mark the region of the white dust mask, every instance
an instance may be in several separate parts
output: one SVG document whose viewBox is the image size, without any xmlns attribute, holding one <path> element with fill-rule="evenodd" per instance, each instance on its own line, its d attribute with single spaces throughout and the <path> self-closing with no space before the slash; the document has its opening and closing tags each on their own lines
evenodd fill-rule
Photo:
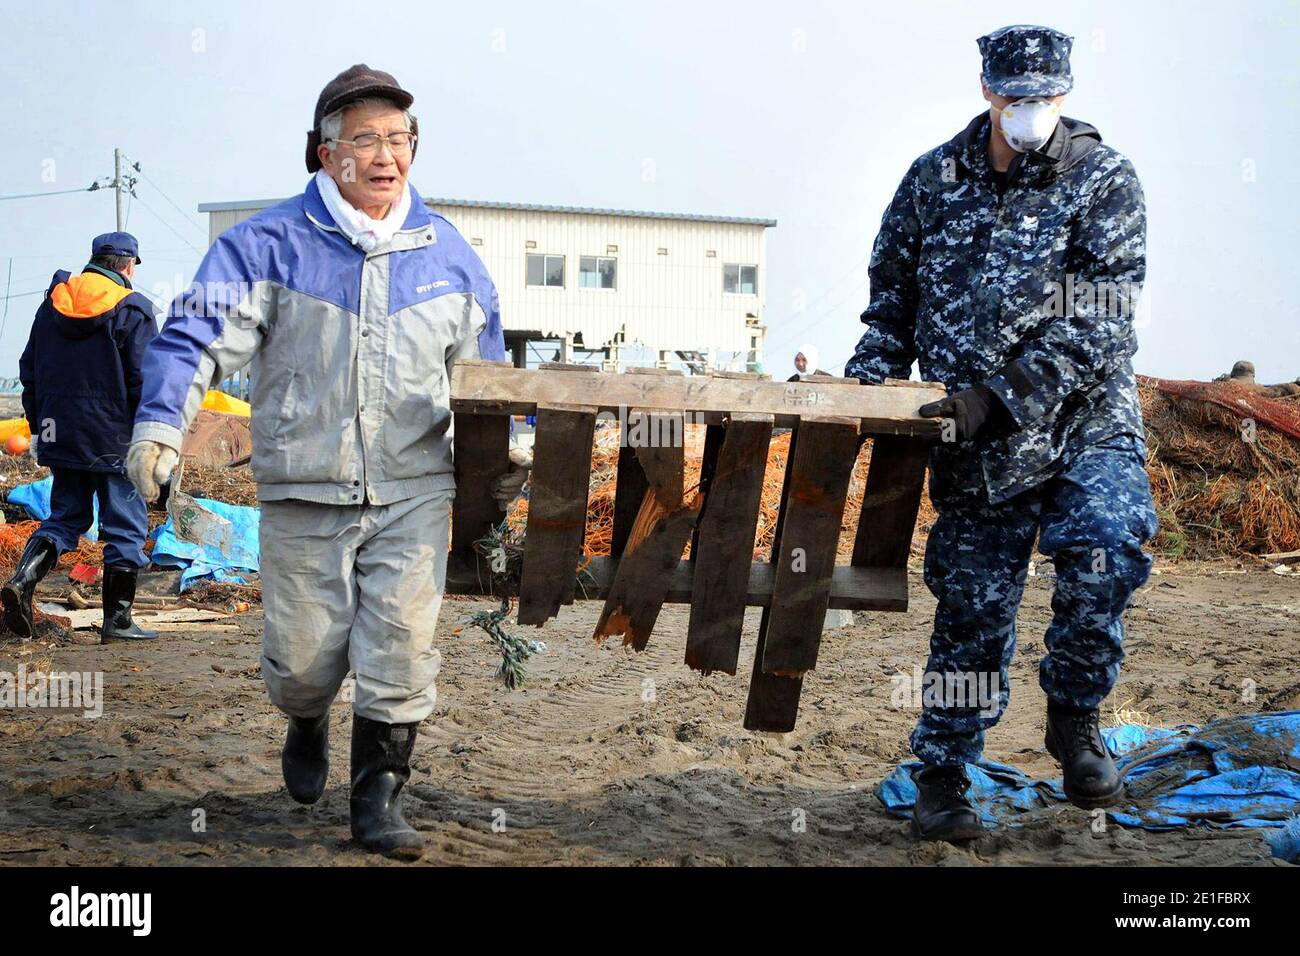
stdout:
<svg viewBox="0 0 1300 956">
<path fill-rule="evenodd" d="M 1011 103 L 1000 110 L 993 106 L 994 112 L 1000 112 L 1002 134 L 1007 143 L 1018 152 L 1028 152 L 1042 147 L 1050 138 L 1060 118 L 1060 106 L 1045 97 L 1027 97 Z"/>
</svg>

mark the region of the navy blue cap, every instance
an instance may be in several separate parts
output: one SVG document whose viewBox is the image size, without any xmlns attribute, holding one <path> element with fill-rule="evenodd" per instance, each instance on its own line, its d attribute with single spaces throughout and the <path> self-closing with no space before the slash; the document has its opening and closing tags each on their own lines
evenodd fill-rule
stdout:
<svg viewBox="0 0 1300 956">
<path fill-rule="evenodd" d="M 993 92 L 1004 97 L 1051 96 L 1065 94 L 1072 89 L 1073 81 L 1069 59 L 1074 38 L 1048 27 L 1022 24 L 1004 27 L 978 39 L 978 45 L 983 59 L 982 74 L 985 85 Z"/>
<path fill-rule="evenodd" d="M 142 263 L 138 251 L 138 241 L 134 236 L 126 232 L 112 232 L 96 236 L 92 243 L 92 256 L 108 255 L 133 257 L 136 264 Z"/>
</svg>

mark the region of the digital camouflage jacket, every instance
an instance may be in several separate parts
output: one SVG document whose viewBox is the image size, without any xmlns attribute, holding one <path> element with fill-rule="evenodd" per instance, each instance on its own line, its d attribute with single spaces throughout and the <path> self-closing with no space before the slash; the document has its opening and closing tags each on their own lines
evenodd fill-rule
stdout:
<svg viewBox="0 0 1300 956">
<path fill-rule="evenodd" d="M 1131 357 L 1137 349 L 1132 310 L 1145 274 L 1145 207 L 1140 183 L 1129 160 L 1105 144 L 1091 125 L 1063 117 L 1048 144 L 1033 153 L 1016 155 L 1001 196 L 986 157 L 990 120 L 983 112 L 953 139 L 915 160 L 883 217 L 870 262 L 871 302 L 861 318 L 867 327 L 844 374 L 869 382 L 908 377 L 913 360 L 919 360 L 922 379 L 944 383 L 952 393 L 985 382 L 1004 402 L 1016 427 L 987 430 L 968 442 L 938 443 L 931 456 L 931 493 L 937 502 L 983 497 L 993 504 L 1040 485 L 1087 446 L 1120 434 L 1144 435 Z"/>
</svg>

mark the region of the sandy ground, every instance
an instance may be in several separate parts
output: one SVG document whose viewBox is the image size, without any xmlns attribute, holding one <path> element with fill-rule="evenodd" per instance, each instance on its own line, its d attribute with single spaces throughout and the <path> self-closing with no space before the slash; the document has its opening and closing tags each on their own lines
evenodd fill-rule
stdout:
<svg viewBox="0 0 1300 956">
<path fill-rule="evenodd" d="M 699 676 L 682 665 L 687 607 L 666 607 L 646 654 L 590 640 L 599 605 L 581 602 L 532 635 L 548 643 L 521 691 L 508 692 L 494 679 L 495 652 L 478 630 L 452 631 L 486 601 L 448 600 L 438 628 L 444 661 L 437 712 L 423 725 L 407 800 L 408 817 L 429 838 L 426 862 L 438 864 L 1273 864 L 1261 833 L 1192 831 L 1156 834 L 1110 826 L 1094 834 L 1088 813 L 1067 806 L 1038 811 L 965 847 L 912 842 L 905 823 L 886 815 L 871 790 L 902 758 L 915 712 L 891 706 L 891 675 L 923 665 L 933 602 L 917 574 L 912 576 L 913 607 L 907 614 L 860 614 L 853 625 L 826 633 L 818 670 L 806 680 L 798 729 L 786 736 L 754 735 L 740 727 L 758 615 L 750 611 L 739 676 Z M 378 862 L 352 845 L 347 828 L 347 702 L 334 705 L 331 786 L 316 808 L 300 808 L 284 793 L 278 761 L 285 720 L 266 702 L 258 667 L 260 612 L 239 617 L 241 633 L 169 635 L 152 646 L 0 645 L 0 669 L 103 670 L 106 710 L 99 720 L 25 709 L 0 714 L 0 864 L 360 864 Z M 1105 715 L 1124 705 L 1165 726 L 1237 713 L 1300 707 L 1300 577 L 1183 566 L 1153 578 L 1129 612 L 1129 659 Z M 990 736 L 987 755 L 1045 777 L 1057 772 L 1041 745 L 1044 703 L 1036 669 L 1049 616 L 1050 578 L 1033 578 L 1022 613 L 1010 711 Z M 1247 680 L 1255 682 L 1255 701 L 1242 699 Z"/>
</svg>

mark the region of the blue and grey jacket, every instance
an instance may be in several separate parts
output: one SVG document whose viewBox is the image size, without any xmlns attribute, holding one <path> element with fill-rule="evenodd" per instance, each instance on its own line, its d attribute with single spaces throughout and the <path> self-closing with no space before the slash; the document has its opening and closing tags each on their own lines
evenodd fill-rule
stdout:
<svg viewBox="0 0 1300 956">
<path fill-rule="evenodd" d="M 329 504 L 387 504 L 428 492 L 454 489 L 449 400 L 450 367 L 458 358 L 504 358 L 504 342 L 495 287 L 476 253 L 448 221 L 430 211 L 412 187 L 410 215 L 391 241 L 365 254 L 336 229 L 313 180 L 303 193 L 224 231 L 207 253 L 189 290 L 174 301 L 164 328 L 149 347 L 145 362 L 143 394 L 131 440 L 152 440 L 177 449 L 208 388 L 251 363 L 252 469 L 260 500 L 296 499 Z"/>
<path fill-rule="evenodd" d="M 1087 124 L 1063 117 L 1047 145 L 1035 152 L 1016 156 L 1001 192 L 985 153 L 992 124 L 984 112 L 953 139 L 915 160 L 882 220 L 870 263 L 871 301 L 861 318 L 867 327 L 844 374 L 870 382 L 908 377 L 913 360 L 919 359 L 922 379 L 943 382 L 952 393 L 983 382 L 1003 400 L 1016 427 L 982 432 L 971 441 L 937 445 L 931 455 L 931 491 L 936 500 L 984 498 L 995 504 L 1035 487 L 1054 475 L 1068 458 L 1089 445 L 1121 434 L 1144 435 L 1131 358 L 1137 347 L 1132 310 L 1145 275 L 1145 210 L 1142 190 L 1132 164 Z"/>
</svg>

